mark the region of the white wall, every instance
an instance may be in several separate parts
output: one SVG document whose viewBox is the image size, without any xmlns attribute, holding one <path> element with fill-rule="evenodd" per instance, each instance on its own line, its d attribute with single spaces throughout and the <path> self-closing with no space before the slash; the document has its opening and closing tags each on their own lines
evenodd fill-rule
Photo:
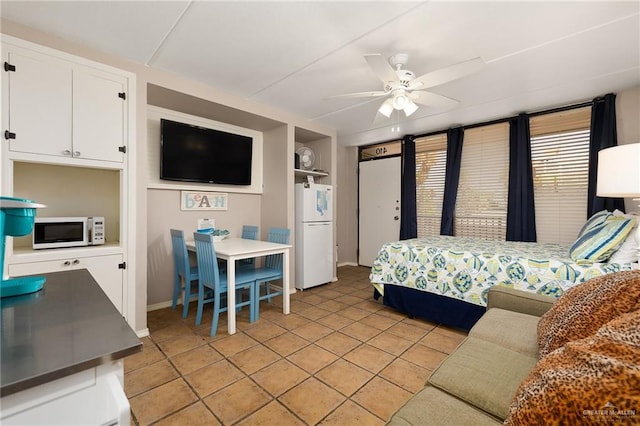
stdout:
<svg viewBox="0 0 640 426">
<path fill-rule="evenodd" d="M 358 147 L 349 147 L 339 146 L 337 155 L 338 161 L 338 182 L 340 190 L 338 193 L 337 230 L 338 257 L 337 261 L 339 266 L 348 264 L 357 265 L 358 229 L 357 223 L 358 193 L 358 178 L 357 173 L 358 163 L 357 159 L 358 151 Z"/>
<path fill-rule="evenodd" d="M 625 91 L 618 92 L 616 99 L 616 108 L 617 130 L 618 144 L 640 143 L 640 87 L 636 87 Z M 637 201 L 630 199 L 625 199 L 626 212 L 639 212 L 640 208 Z"/>
<path fill-rule="evenodd" d="M 180 210 L 180 190 L 162 190 L 152 189 L 147 191 L 148 219 L 146 224 L 147 234 L 147 306 L 162 304 L 172 299 L 173 279 L 173 265 L 169 229 L 182 229 L 187 237 L 193 234 L 197 227 L 197 220 L 201 218 L 208 218 L 215 219 L 216 227 L 230 230 L 230 236 L 240 237 L 243 224 L 260 225 L 261 195 L 249 194 L 228 193 L 228 200 L 229 210 L 200 212 Z"/>
</svg>

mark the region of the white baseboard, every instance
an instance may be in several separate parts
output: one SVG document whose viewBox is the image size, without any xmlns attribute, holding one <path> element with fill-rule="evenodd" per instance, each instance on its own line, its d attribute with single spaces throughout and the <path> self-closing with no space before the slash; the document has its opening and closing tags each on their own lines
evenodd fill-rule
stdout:
<svg viewBox="0 0 640 426">
<path fill-rule="evenodd" d="M 136 332 L 137 337 L 140 338 L 146 337 L 150 335 L 149 330 L 150 329 L 146 328 L 142 330 Z"/>
<path fill-rule="evenodd" d="M 153 311 L 166 308 L 172 306 L 172 301 L 170 300 L 168 301 L 162 302 L 151 305 L 147 305 L 147 312 Z M 183 301 L 179 300 L 178 299 L 178 304 L 181 305 Z"/>
<path fill-rule="evenodd" d="M 346 266 L 360 266 L 355 262 L 342 262 L 337 264 L 337 267 Z"/>
</svg>

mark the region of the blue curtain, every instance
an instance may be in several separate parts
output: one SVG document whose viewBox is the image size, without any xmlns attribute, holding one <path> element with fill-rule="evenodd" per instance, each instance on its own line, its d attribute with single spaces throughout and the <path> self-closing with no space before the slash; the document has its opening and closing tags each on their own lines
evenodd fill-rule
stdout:
<svg viewBox="0 0 640 426">
<path fill-rule="evenodd" d="M 588 203 L 587 212 L 587 218 L 598 212 L 604 210 L 612 211 L 618 209 L 624 212 L 624 199 L 620 198 L 616 198 L 600 197 L 596 196 L 598 159 L 598 152 L 603 149 L 611 147 L 617 146 L 616 116 L 615 105 L 616 94 L 608 94 L 603 97 L 594 99 L 592 108 L 591 121 L 589 155 Z"/>
<path fill-rule="evenodd" d="M 400 240 L 403 240 L 417 237 L 417 218 L 416 195 L 416 159 L 415 142 L 413 136 L 405 136 L 402 141 L 401 170 L 402 175 L 401 180 L 401 215 Z"/>
<path fill-rule="evenodd" d="M 509 143 L 510 147 L 509 156 L 509 177 L 506 240 L 513 241 L 536 242 L 536 233 L 534 199 L 533 178 L 531 155 L 531 148 L 529 116 L 524 113 L 509 121 L 510 129 Z"/>
<path fill-rule="evenodd" d="M 447 130 L 447 154 L 446 161 L 445 182 L 440 234 L 454 236 L 454 216 L 460 173 L 461 160 L 464 132 L 462 127 Z"/>
</svg>

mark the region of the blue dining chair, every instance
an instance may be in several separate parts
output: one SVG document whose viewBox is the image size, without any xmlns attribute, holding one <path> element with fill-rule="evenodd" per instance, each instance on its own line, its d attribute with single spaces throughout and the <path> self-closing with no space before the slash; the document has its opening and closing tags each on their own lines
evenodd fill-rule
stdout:
<svg viewBox="0 0 640 426">
<path fill-rule="evenodd" d="M 259 227 L 254 225 L 243 225 L 242 231 L 241 238 L 248 239 L 257 240 L 258 238 Z M 254 268 L 255 264 L 255 258 L 250 258 L 246 259 L 242 259 L 237 262 L 237 267 L 242 268 Z"/>
<path fill-rule="evenodd" d="M 197 266 L 190 266 L 189 258 L 186 245 L 184 234 L 183 230 L 170 229 L 171 238 L 174 263 L 174 284 L 172 304 L 174 310 L 176 307 L 179 294 L 184 290 L 182 318 L 186 318 L 188 314 L 188 309 L 191 296 L 191 291 L 192 283 L 198 280 L 199 276 Z"/>
<path fill-rule="evenodd" d="M 225 312 L 230 308 L 221 299 L 228 291 L 226 274 L 219 271 L 212 235 L 195 232 L 194 235 L 198 268 L 200 276 L 198 290 L 198 304 L 196 318 L 196 326 L 201 324 L 204 303 L 213 303 L 213 316 L 210 335 L 215 337 L 217 329 L 220 312 Z M 255 274 L 253 270 L 237 270 L 235 275 L 236 303 L 234 309 L 239 309 L 245 306 L 249 306 L 250 311 L 250 323 L 257 319 L 254 315 L 257 301 L 255 295 Z M 248 301 L 241 301 L 241 293 L 242 289 L 249 289 L 250 296 Z"/>
<path fill-rule="evenodd" d="M 258 237 L 259 227 L 254 225 L 243 225 L 241 238 L 257 240 Z"/>
<path fill-rule="evenodd" d="M 257 302 L 255 305 L 255 311 L 254 316 L 257 320 L 259 316 L 259 304 L 261 300 L 267 300 L 269 304 L 272 298 L 283 295 L 283 288 L 276 291 L 272 291 L 271 286 L 271 281 L 283 278 L 283 253 L 265 256 L 264 266 L 255 269 L 256 291 Z M 267 241 L 277 243 L 288 244 L 290 239 L 290 230 L 286 228 L 271 228 L 268 234 Z M 262 294 L 262 288 L 264 284 L 265 294 Z"/>
</svg>

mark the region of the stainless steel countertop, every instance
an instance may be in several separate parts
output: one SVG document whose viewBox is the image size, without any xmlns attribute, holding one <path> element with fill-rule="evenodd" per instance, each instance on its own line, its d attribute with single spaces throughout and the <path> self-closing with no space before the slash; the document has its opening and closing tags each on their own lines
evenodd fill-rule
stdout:
<svg viewBox="0 0 640 426">
<path fill-rule="evenodd" d="M 43 274 L 47 278 L 43 289 L 33 294 L 0 299 L 1 321 L 0 360 L 1 364 L 0 391 L 2 397 L 121 358 L 140 351 L 142 346 L 140 340 L 86 269 Z"/>
</svg>

